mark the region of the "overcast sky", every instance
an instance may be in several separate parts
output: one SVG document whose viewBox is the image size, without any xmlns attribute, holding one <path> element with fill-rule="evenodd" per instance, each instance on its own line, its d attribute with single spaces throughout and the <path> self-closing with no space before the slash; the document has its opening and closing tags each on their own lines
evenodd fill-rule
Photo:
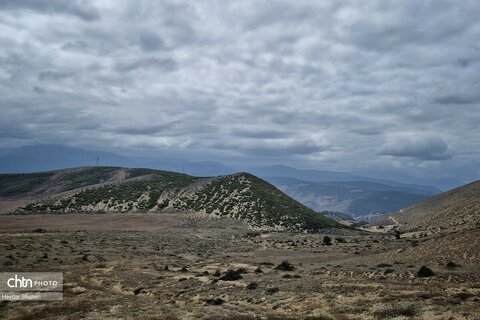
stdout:
<svg viewBox="0 0 480 320">
<path fill-rule="evenodd" d="M 216 160 L 236 164 L 281 163 L 311 168 L 359 171 L 383 170 L 430 176 L 462 176 L 478 178 L 480 147 L 480 2 L 475 0 L 449 1 L 398 0 L 392 1 L 137 1 L 1 0 L 0 5 L 0 147 L 11 147 L 41 143 L 58 144 L 128 153 Z"/>
</svg>

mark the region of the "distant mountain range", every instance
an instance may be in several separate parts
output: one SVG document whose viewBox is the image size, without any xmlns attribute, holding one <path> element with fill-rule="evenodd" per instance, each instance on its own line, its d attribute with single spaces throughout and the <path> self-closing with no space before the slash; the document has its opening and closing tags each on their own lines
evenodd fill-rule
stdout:
<svg viewBox="0 0 480 320">
<path fill-rule="evenodd" d="M 227 217 L 241 220 L 256 228 L 273 230 L 306 231 L 314 232 L 327 227 L 342 227 L 336 222 L 318 213 L 289 197 L 265 181 L 247 173 L 239 173 L 231 175 L 209 178 L 199 178 L 179 173 L 147 169 L 133 169 L 113 167 L 85 167 L 30 174 L 0 174 L 0 201 L 17 201 L 18 206 L 6 212 L 16 214 L 39 214 L 48 213 L 59 214 L 137 212 L 170 212 L 190 214 L 194 213 L 206 217 Z"/>
<path fill-rule="evenodd" d="M 0 156 L 0 173 L 23 173 L 36 172 L 60 169 L 84 166 L 92 166 L 96 164 L 97 155 L 102 163 L 112 166 L 134 166 L 135 162 L 125 157 L 116 154 L 104 152 L 90 151 L 71 147 L 52 145 L 35 145 L 33 146 L 28 146 L 7 150 L 3 149 L 3 155 Z"/>
<path fill-rule="evenodd" d="M 293 197 L 293 198 L 318 211 L 332 211 L 343 212 L 352 215 L 353 217 L 362 216 L 374 213 L 390 213 L 423 200 L 438 192 L 434 192 L 435 190 L 426 189 L 422 186 L 409 186 L 403 185 L 391 186 L 375 182 L 363 181 L 335 182 L 312 182 L 284 177 L 269 177 L 265 179 L 275 185 L 281 190 Z"/>
<path fill-rule="evenodd" d="M 410 205 L 441 192 L 437 187 L 400 183 L 395 181 L 372 178 L 345 172 L 340 172 L 320 170 L 303 170 L 281 165 L 275 165 L 262 167 L 234 168 L 218 162 L 210 161 L 194 161 L 164 157 L 128 157 L 112 153 L 86 150 L 58 145 L 34 145 L 11 149 L 0 149 L 0 173 L 25 173 L 95 165 L 98 157 L 100 165 L 105 166 L 138 167 L 172 171 L 206 177 L 232 174 L 236 172 L 245 171 L 265 179 L 302 203 L 318 211 L 341 211 L 356 216 L 366 215 L 372 213 L 387 213 L 395 211 L 402 207 Z"/>
<path fill-rule="evenodd" d="M 11 149 L 0 149 L 0 173 L 27 173 L 96 165 L 98 155 L 99 165 L 104 166 L 138 167 L 164 170 L 187 173 L 194 176 L 214 176 L 230 174 L 238 171 L 221 163 L 210 161 L 191 161 L 184 159 L 180 159 L 164 157 L 127 157 L 117 154 L 99 151 L 93 151 L 59 145 L 35 145 Z"/>
<path fill-rule="evenodd" d="M 248 171 L 256 175 L 263 177 L 269 177 L 280 178 L 287 177 L 305 181 L 322 183 L 323 182 L 369 182 L 384 185 L 388 187 L 404 187 L 418 190 L 425 194 L 436 194 L 441 192 L 440 188 L 425 185 L 409 184 L 402 183 L 395 181 L 372 178 L 349 173 L 347 172 L 324 171 L 320 170 L 303 170 L 281 165 L 273 165 L 273 166 L 254 168 L 250 168 Z"/>
</svg>

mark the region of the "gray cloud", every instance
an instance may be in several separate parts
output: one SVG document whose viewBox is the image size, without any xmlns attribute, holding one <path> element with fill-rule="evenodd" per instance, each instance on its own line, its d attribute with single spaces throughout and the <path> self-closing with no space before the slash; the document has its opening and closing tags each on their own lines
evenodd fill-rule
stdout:
<svg viewBox="0 0 480 320">
<path fill-rule="evenodd" d="M 422 160 L 443 160 L 451 158 L 453 154 L 445 140 L 439 137 L 422 137 L 420 133 L 417 135 L 412 135 L 406 136 L 404 135 L 393 137 L 381 148 L 380 153 L 382 155 L 388 155 L 398 157 L 410 157 Z"/>
<path fill-rule="evenodd" d="M 38 94 L 44 94 L 46 91 L 42 88 L 38 86 L 35 86 L 31 89 Z"/>
<path fill-rule="evenodd" d="M 141 48 L 147 51 L 153 51 L 166 49 L 166 45 L 163 39 L 162 39 L 157 35 L 155 33 L 149 32 L 145 32 L 139 35 L 139 44 Z"/>
<path fill-rule="evenodd" d="M 268 130 L 256 128 L 255 129 L 241 128 L 234 128 L 230 131 L 234 136 L 247 138 L 268 139 L 281 139 L 286 138 L 293 135 L 292 132 L 276 130 Z"/>
<path fill-rule="evenodd" d="M 130 125 L 116 128 L 112 129 L 117 133 L 128 135 L 158 136 L 168 137 L 185 135 L 188 134 L 203 134 L 214 133 L 218 131 L 216 127 L 208 125 L 181 121 L 177 120 L 157 125 L 140 125 L 134 126 Z M 107 128 L 107 131 L 113 130 Z"/>
<path fill-rule="evenodd" d="M 311 141 L 303 139 L 297 139 L 293 140 L 290 139 L 286 140 L 279 140 L 271 141 L 267 144 L 259 144 L 258 142 L 250 141 L 245 141 L 235 144 L 226 142 L 224 143 L 215 143 L 212 147 L 225 150 L 232 150 L 236 152 L 242 152 L 248 154 L 249 156 L 262 157 L 280 157 L 286 154 L 292 156 L 313 154 L 327 150 L 328 148 Z"/>
<path fill-rule="evenodd" d="M 438 97 L 434 99 L 434 102 L 440 104 L 454 104 L 458 105 L 467 104 L 476 104 L 480 103 L 480 94 L 475 95 L 466 93 L 468 94 L 455 94 L 445 95 Z"/>
<path fill-rule="evenodd" d="M 222 2 L 160 1 L 16 1 L 0 1 L 0 106 L 2 114 L 0 148 L 37 143 L 52 143 L 155 155 L 160 153 L 236 163 L 281 163 L 321 169 L 362 171 L 375 170 L 406 172 L 417 175 L 477 174 L 480 145 L 477 132 L 480 121 L 480 101 L 477 88 L 480 78 L 478 71 L 480 27 L 477 15 L 480 5 L 476 0 L 466 0 L 459 4 L 448 1 L 333 1 L 228 1 Z"/>
<path fill-rule="evenodd" d="M 42 71 L 38 73 L 38 78 L 40 81 L 44 81 L 53 80 L 53 81 L 66 79 L 74 75 L 73 73 L 66 71 L 59 71 L 45 70 L 47 71 Z"/>
<path fill-rule="evenodd" d="M 128 72 L 139 69 L 148 70 L 157 70 L 161 71 L 170 72 L 177 70 L 177 63 L 172 59 L 147 58 L 145 59 L 135 60 L 135 61 L 124 63 L 120 63 L 116 65 L 116 70 L 120 72 Z"/>
<path fill-rule="evenodd" d="M 0 3 L 0 9 L 5 10 L 21 10 L 49 14 L 61 14 L 72 15 L 84 20 L 89 21 L 95 20 L 99 18 L 98 12 L 92 7 L 81 1 L 69 0 L 71 1 L 53 0 L 2 0 Z"/>
</svg>

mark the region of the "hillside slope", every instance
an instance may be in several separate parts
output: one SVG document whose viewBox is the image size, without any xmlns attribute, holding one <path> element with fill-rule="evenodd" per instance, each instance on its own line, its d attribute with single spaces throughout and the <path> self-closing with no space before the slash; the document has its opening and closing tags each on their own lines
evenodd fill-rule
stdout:
<svg viewBox="0 0 480 320">
<path fill-rule="evenodd" d="M 322 228 L 339 226 L 336 222 L 323 216 L 294 200 L 268 183 L 250 174 L 243 173 L 213 178 L 199 178 L 172 172 L 147 169 L 133 169 L 109 167 L 88 167 L 41 173 L 14 175 L 0 175 L 0 197 L 4 199 L 26 199 L 26 203 L 9 212 L 16 214 L 59 213 L 155 212 L 177 212 L 194 213 L 210 217 L 230 217 L 243 220 L 254 227 L 281 230 L 304 231 L 316 231 Z"/>
<path fill-rule="evenodd" d="M 448 232 L 475 228 L 480 226 L 480 180 L 441 194 L 418 204 L 404 209 L 391 215 L 390 218 L 399 224 L 401 230 L 408 231 L 421 231 L 440 232 L 444 231 Z"/>
<path fill-rule="evenodd" d="M 127 169 L 115 167 L 81 167 L 77 168 L 34 173 L 18 174 L 0 174 L 0 197 L 30 197 L 50 195 L 59 193 L 70 190 L 106 182 L 114 182 L 147 174 L 154 173 L 156 170 L 142 169 Z"/>
</svg>

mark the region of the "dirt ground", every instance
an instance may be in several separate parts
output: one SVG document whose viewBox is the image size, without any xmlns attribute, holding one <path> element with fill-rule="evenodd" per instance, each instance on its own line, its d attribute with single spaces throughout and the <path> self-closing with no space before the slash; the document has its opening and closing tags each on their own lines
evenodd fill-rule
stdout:
<svg viewBox="0 0 480 320">
<path fill-rule="evenodd" d="M 93 230 L 97 231 L 120 230 L 155 231 L 170 228 L 183 222 L 185 215 L 167 214 L 169 215 L 151 214 L 128 214 L 117 213 L 113 214 L 63 214 L 65 215 L 53 214 L 25 215 L 0 215 L 0 232 L 26 231 L 38 228 L 42 228 L 46 230 L 70 231 L 79 230 Z"/>
<path fill-rule="evenodd" d="M 0 271 L 63 271 L 65 280 L 64 300 L 55 302 L 0 302 L 0 319 L 288 319 L 480 319 L 480 259 L 479 230 L 419 239 L 396 239 L 388 234 L 326 230 L 324 234 L 301 234 L 253 231 L 235 221 L 188 219 L 183 215 L 166 215 L 117 214 L 113 215 L 74 215 L 0 216 Z M 416 273 L 424 264 L 436 273 L 431 277 L 417 277 Z M 333 240 L 331 245 L 324 245 L 325 234 Z M 458 267 L 447 268 L 446 263 L 452 261 Z"/>
</svg>

